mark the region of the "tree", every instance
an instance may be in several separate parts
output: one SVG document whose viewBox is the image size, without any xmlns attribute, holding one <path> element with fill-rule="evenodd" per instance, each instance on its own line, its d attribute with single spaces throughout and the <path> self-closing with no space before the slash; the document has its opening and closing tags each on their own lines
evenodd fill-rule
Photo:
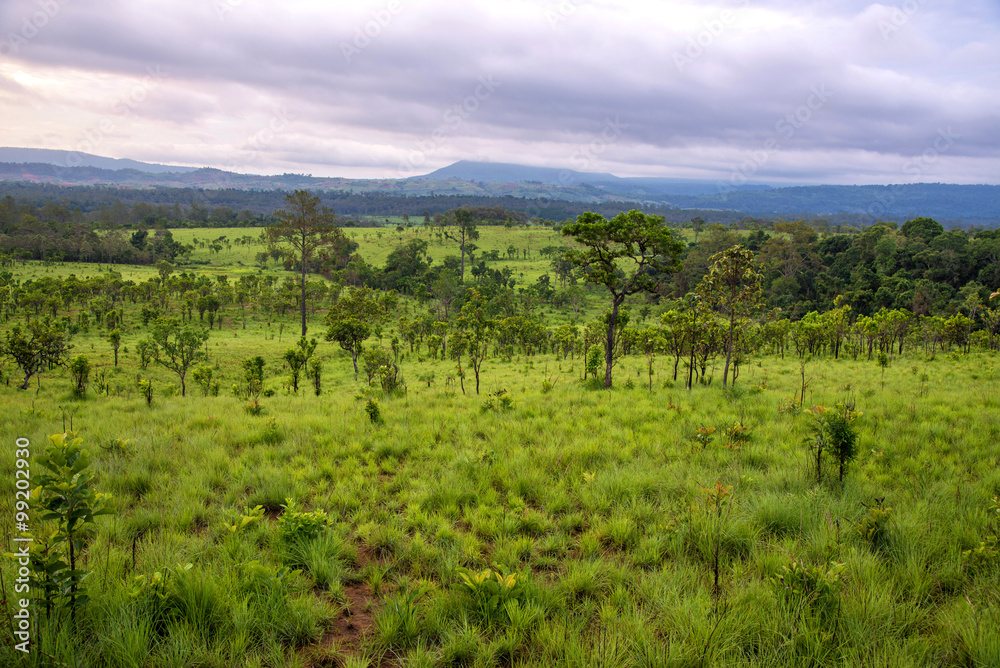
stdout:
<svg viewBox="0 0 1000 668">
<path fill-rule="evenodd" d="M 358 288 L 341 298 L 330 310 L 325 319 L 328 329 L 326 336 L 327 341 L 336 341 L 343 349 L 351 354 L 356 379 L 358 372 L 357 360 L 362 350 L 363 342 L 372 334 L 372 325 L 385 322 L 384 310 L 371 288 Z"/>
<path fill-rule="evenodd" d="M 43 320 L 36 320 L 27 324 L 27 330 L 16 324 L 6 335 L 6 341 L 0 342 L 0 354 L 13 359 L 24 376 L 24 381 L 18 388 L 26 391 L 31 377 L 37 375 L 53 366 L 65 366 L 70 347 L 68 343 L 70 337 L 60 324 L 54 323 L 47 317 Z"/>
<path fill-rule="evenodd" d="M 468 301 L 463 306 L 457 321 L 458 335 L 461 341 L 455 343 L 469 354 L 469 360 L 473 368 L 476 381 L 476 395 L 480 392 L 480 375 L 482 364 L 486 357 L 492 334 L 496 326 L 496 322 L 486 316 L 486 301 L 477 290 L 471 289 Z"/>
<path fill-rule="evenodd" d="M 162 366 L 178 374 L 182 388 L 182 397 L 186 395 L 185 377 L 190 367 L 197 361 L 207 360 L 207 356 L 201 348 L 210 336 L 208 330 L 181 325 L 176 319 L 161 319 L 156 321 L 153 327 L 153 339 L 156 345 L 155 361 Z"/>
<path fill-rule="evenodd" d="M 726 360 L 723 377 L 723 388 L 727 385 L 729 369 L 733 355 L 733 343 L 737 317 L 747 314 L 758 306 L 760 300 L 762 275 L 756 269 L 753 252 L 741 246 L 735 246 L 727 250 L 712 256 L 710 260 L 712 264 L 708 273 L 701 281 L 698 291 L 706 301 L 721 308 L 729 317 L 729 327 L 726 348 Z"/>
<path fill-rule="evenodd" d="M 112 346 L 114 353 L 114 366 L 117 367 L 118 365 L 119 352 L 122 336 L 121 332 L 117 329 L 114 329 L 109 333 L 108 340 Z"/>
<path fill-rule="evenodd" d="M 303 370 L 309 371 L 307 365 L 311 356 L 315 350 L 317 343 L 315 338 L 310 341 L 303 337 L 299 340 L 296 346 L 287 350 L 283 358 L 290 370 L 290 378 L 293 388 L 293 392 L 297 394 L 301 374 Z"/>
<path fill-rule="evenodd" d="M 678 259 L 684 247 L 664 224 L 664 217 L 648 215 L 636 209 L 607 220 L 597 213 L 587 212 L 579 216 L 576 222 L 562 228 L 563 235 L 572 237 L 585 248 L 568 250 L 564 256 L 575 265 L 581 267 L 588 281 L 606 286 L 611 296 L 612 306 L 608 320 L 605 347 L 605 387 L 610 388 L 612 384 L 613 351 L 619 311 L 627 296 L 643 292 L 655 292 L 669 275 L 680 267 Z"/>
<path fill-rule="evenodd" d="M 320 207 L 320 197 L 311 195 L 308 191 L 297 190 L 285 196 L 287 208 L 274 212 L 278 222 L 267 229 L 268 240 L 271 246 L 281 243 L 288 244 L 290 249 L 281 250 L 281 254 L 294 262 L 298 262 L 300 270 L 301 302 L 301 335 L 305 336 L 307 331 L 306 318 L 306 277 L 308 265 L 320 248 L 327 246 L 334 246 L 344 235 L 335 225 L 334 213 L 327 207 Z"/>
<path fill-rule="evenodd" d="M 465 208 L 459 208 L 454 211 L 454 216 L 457 229 L 453 234 L 445 230 L 444 235 L 448 238 L 459 243 L 461 250 L 461 260 L 460 281 L 464 282 L 464 271 L 466 251 L 470 241 L 477 240 L 480 236 L 475 224 L 472 211 Z"/>
<path fill-rule="evenodd" d="M 91 367 L 88 358 L 84 355 L 78 355 L 70 364 L 70 370 L 74 384 L 74 394 L 79 397 L 85 396 L 88 384 Z"/>
</svg>

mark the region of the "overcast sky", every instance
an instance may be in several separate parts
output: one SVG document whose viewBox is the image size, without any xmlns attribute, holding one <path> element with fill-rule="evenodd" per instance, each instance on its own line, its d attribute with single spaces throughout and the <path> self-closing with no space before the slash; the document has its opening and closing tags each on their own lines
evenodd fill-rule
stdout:
<svg viewBox="0 0 1000 668">
<path fill-rule="evenodd" d="M 848 0 L 805 2 L 726 0 L 715 3 L 594 0 L 461 2 L 437 0 L 316 1 L 214 0 L 1 0 L 0 22 L 0 145 L 77 150 L 112 157 L 263 173 L 310 173 L 316 176 L 399 177 L 425 173 L 461 159 L 516 163 L 638 176 L 702 178 L 735 183 L 1000 183 L 1000 3 L 994 1 L 900 0 L 894 5 Z"/>
</svg>

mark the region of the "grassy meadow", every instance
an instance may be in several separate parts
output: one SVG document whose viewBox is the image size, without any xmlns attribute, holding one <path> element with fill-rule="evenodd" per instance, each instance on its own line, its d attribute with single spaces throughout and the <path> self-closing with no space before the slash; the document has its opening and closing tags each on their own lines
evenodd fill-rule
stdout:
<svg viewBox="0 0 1000 668">
<path fill-rule="evenodd" d="M 37 456 L 52 435 L 73 427 L 89 453 L 94 489 L 113 495 L 114 514 L 99 516 L 80 556 L 89 602 L 71 619 L 48 620 L 39 600 L 33 604 L 30 654 L 14 650 L 17 563 L 7 558 L 0 564 L 6 608 L 0 664 L 15 666 L 617 666 L 999 666 L 1000 658 L 1000 379 L 995 352 L 922 354 L 916 345 L 883 370 L 875 361 L 760 355 L 743 364 L 734 390 L 720 388 L 721 360 L 715 361 L 714 383 L 686 390 L 668 355 L 655 358 L 651 389 L 644 355 L 622 358 L 611 391 L 583 381 L 583 360 L 547 354 L 487 358 L 478 397 L 469 372 L 462 388 L 454 363 L 402 345 L 399 362 L 406 390 L 385 396 L 354 375 L 349 354 L 322 340 L 316 353 L 325 362 L 321 395 L 306 382 L 293 394 L 281 358 L 299 337 L 294 314 L 282 320 L 251 314 L 244 329 L 232 306 L 207 346 L 221 391 L 205 394 L 189 375 L 184 399 L 175 374 L 154 365 L 141 371 L 134 347 L 149 331 L 129 312 L 117 368 L 105 333 L 96 326 L 72 342 L 95 366 L 85 398 L 75 397 L 66 370 L 48 371 L 26 391 L 0 385 L 0 428 L 8 444 L 0 456 L 0 528 L 10 544 L 15 531 L 15 439 L 26 438 Z M 851 402 L 859 412 L 857 454 L 840 482 L 832 458 L 819 481 L 809 442 L 818 415 L 809 408 Z M 551 230 L 484 228 L 479 249 L 531 248 L 531 258 L 505 261 L 529 283 L 550 269 L 536 251 L 562 240 Z M 235 245 L 216 254 L 199 248 L 193 256 L 199 274 L 257 272 L 253 257 L 263 247 Z M 240 378 L 240 362 L 257 354 L 266 360 L 262 412 L 254 416 L 228 388 Z M 429 232 L 351 229 L 367 261 L 379 265 L 401 237 Z M 20 277 L 95 273 L 95 266 L 23 264 L 13 270 Z M 242 230 L 174 230 L 183 243 L 255 233 Z M 156 275 L 154 267 L 114 267 L 135 281 Z M 430 254 L 437 261 L 456 250 L 431 238 Z M 140 376 L 154 383 L 151 404 L 135 386 Z M 40 510 L 31 508 L 33 535 L 44 534 Z M 322 312 L 310 320 L 310 335 L 322 336 Z M 594 292 L 590 315 L 606 307 Z"/>
</svg>

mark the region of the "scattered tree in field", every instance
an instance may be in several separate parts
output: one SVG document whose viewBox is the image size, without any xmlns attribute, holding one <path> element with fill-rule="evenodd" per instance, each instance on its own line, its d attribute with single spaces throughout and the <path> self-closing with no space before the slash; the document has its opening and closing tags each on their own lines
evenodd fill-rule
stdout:
<svg viewBox="0 0 1000 668">
<path fill-rule="evenodd" d="M 136 345 L 136 351 L 139 357 L 141 369 L 145 370 L 150 362 L 155 358 L 156 350 L 156 346 L 155 342 L 149 339 L 141 339 Z"/>
<path fill-rule="evenodd" d="M 321 248 L 334 245 L 343 238 L 343 234 L 335 225 L 335 216 L 329 208 L 320 206 L 320 198 L 312 195 L 307 191 L 297 190 L 286 196 L 286 209 L 275 212 L 278 222 L 267 229 L 269 243 L 274 247 L 278 244 L 286 244 L 291 247 L 280 252 L 291 261 L 299 263 L 301 295 L 301 335 L 305 336 L 307 331 L 306 318 L 306 277 L 309 264 L 317 255 Z"/>
<path fill-rule="evenodd" d="M 122 335 L 119 329 L 113 329 L 108 336 L 108 341 L 112 346 L 114 354 L 114 366 L 117 367 Z"/>
<path fill-rule="evenodd" d="M 588 212 L 579 216 L 576 223 L 562 227 L 562 232 L 586 248 L 567 250 L 565 257 L 582 269 L 588 281 L 606 286 L 611 296 L 612 306 L 608 321 L 605 349 L 605 388 L 611 388 L 614 347 L 619 310 L 628 296 L 642 292 L 655 292 L 670 274 L 680 267 L 678 259 L 684 247 L 664 224 L 662 217 L 648 215 L 635 209 L 607 220 L 599 214 Z"/>
<path fill-rule="evenodd" d="M 815 423 L 811 426 L 812 436 L 806 440 L 810 447 L 815 460 L 817 483 L 822 480 L 822 462 L 825 454 L 829 454 L 837 461 L 839 469 L 839 481 L 843 482 L 844 473 L 849 462 L 856 457 L 857 428 L 855 422 L 860 413 L 853 410 L 853 405 L 839 402 L 833 409 L 815 406 L 805 412 L 813 414 Z"/>
<path fill-rule="evenodd" d="M 459 243 L 461 251 L 461 258 L 460 281 L 464 281 L 464 274 L 465 258 L 467 253 L 468 247 L 472 245 L 471 242 L 479 238 L 479 233 L 474 218 L 473 212 L 464 208 L 458 208 L 454 212 L 456 227 L 455 232 L 444 231 L 445 237 Z"/>
<path fill-rule="evenodd" d="M 328 327 L 325 339 L 337 342 L 343 349 L 351 354 L 356 379 L 358 372 L 358 358 L 363 348 L 363 343 L 372 333 L 372 326 L 385 322 L 386 314 L 383 305 L 370 288 L 358 288 L 343 297 L 330 309 L 325 321 Z"/>
<path fill-rule="evenodd" d="M 24 376 L 24 380 L 18 389 L 27 390 L 30 378 L 54 366 L 64 366 L 70 348 L 68 335 L 61 324 L 54 323 L 47 317 L 43 320 L 33 320 L 24 327 L 17 325 L 7 332 L 5 340 L 0 343 L 0 354 L 13 359 Z"/>
<path fill-rule="evenodd" d="M 476 383 L 476 395 L 480 390 L 480 374 L 496 324 L 494 320 L 488 317 L 485 310 L 486 301 L 477 290 L 472 289 L 470 293 L 470 298 L 463 306 L 457 321 L 458 336 L 463 350 L 468 353 L 470 363 L 473 367 Z"/>
<path fill-rule="evenodd" d="M 729 370 L 733 355 L 733 344 L 737 318 L 748 315 L 758 307 L 760 300 L 762 275 L 757 271 L 753 252 L 741 246 L 736 246 L 708 258 L 711 263 L 709 272 L 702 280 L 698 287 L 698 291 L 708 303 L 720 307 L 729 320 L 728 336 L 726 346 L 726 360 L 723 377 L 723 388 L 727 385 Z"/>
<path fill-rule="evenodd" d="M 308 371 L 307 363 L 315 350 L 317 343 L 315 338 L 310 341 L 303 336 L 299 341 L 296 346 L 287 350 L 283 358 L 290 371 L 289 379 L 293 387 L 293 392 L 297 394 L 300 378 L 303 371 Z"/>
<path fill-rule="evenodd" d="M 320 396 L 322 389 L 322 379 L 323 365 L 322 360 L 315 358 L 309 362 L 307 369 L 307 378 L 312 382 L 314 390 L 316 396 Z"/>
<path fill-rule="evenodd" d="M 74 394 L 79 397 L 83 397 L 86 393 L 89 382 L 91 367 L 88 358 L 84 355 L 79 355 L 71 362 L 69 367 L 73 379 L 74 387 Z"/>
<path fill-rule="evenodd" d="M 176 373 L 180 379 L 182 391 L 182 397 L 186 395 L 186 386 L 185 381 L 187 372 L 194 363 L 203 360 L 207 360 L 207 356 L 202 348 L 209 337 L 209 331 L 181 324 L 175 319 L 160 319 L 156 321 L 153 327 L 153 339 L 156 345 L 155 361 L 162 366 Z"/>
</svg>

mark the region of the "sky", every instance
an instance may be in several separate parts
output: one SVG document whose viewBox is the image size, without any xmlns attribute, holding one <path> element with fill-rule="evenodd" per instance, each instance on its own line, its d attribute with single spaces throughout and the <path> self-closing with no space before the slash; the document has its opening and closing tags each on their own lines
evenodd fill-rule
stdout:
<svg viewBox="0 0 1000 668">
<path fill-rule="evenodd" d="M 727 184 L 1000 183 L 1000 1 L 899 0 L 895 5 L 856 1 L 723 0 L 715 2 L 584 0 L 424 1 L 200 0 L 2 0 L 0 12 L 0 145 L 71 150 L 119 158 L 265 174 L 292 173 L 359 178 L 398 178 L 427 173 L 462 159 L 640 176 L 708 179 Z"/>
</svg>

